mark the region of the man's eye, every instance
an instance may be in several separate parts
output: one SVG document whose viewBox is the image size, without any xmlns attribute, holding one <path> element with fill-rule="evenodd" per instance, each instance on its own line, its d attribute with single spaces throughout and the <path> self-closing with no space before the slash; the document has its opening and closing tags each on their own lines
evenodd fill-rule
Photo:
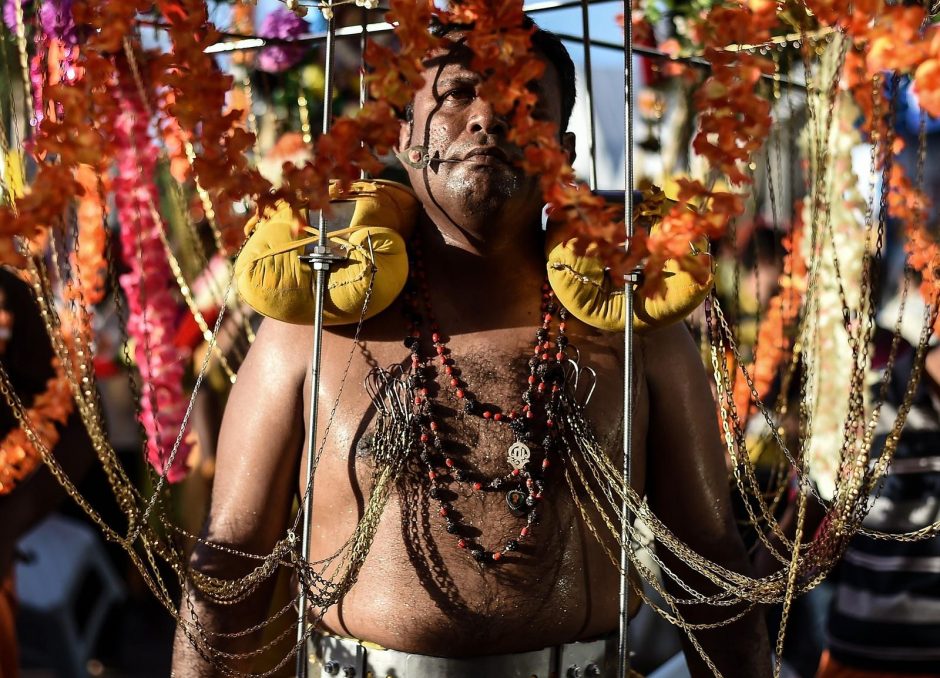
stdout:
<svg viewBox="0 0 940 678">
<path fill-rule="evenodd" d="M 468 87 L 460 87 L 451 89 L 445 92 L 443 96 L 443 100 L 458 101 L 464 101 L 472 99 L 475 95 L 475 90 Z"/>
</svg>

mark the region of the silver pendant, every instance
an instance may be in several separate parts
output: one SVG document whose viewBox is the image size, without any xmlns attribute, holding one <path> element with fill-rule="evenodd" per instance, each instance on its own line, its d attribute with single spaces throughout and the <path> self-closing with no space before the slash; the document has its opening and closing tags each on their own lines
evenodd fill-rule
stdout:
<svg viewBox="0 0 940 678">
<path fill-rule="evenodd" d="M 511 445 L 508 451 L 507 459 L 510 466 L 515 469 L 521 471 L 531 458 L 531 453 L 529 447 L 524 443 L 519 441 Z"/>
</svg>

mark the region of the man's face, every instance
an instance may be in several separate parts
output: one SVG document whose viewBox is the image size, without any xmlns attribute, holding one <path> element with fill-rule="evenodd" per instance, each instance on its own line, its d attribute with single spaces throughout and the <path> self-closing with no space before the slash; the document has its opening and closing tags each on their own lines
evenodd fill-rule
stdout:
<svg viewBox="0 0 940 678">
<path fill-rule="evenodd" d="M 426 146 L 431 160 L 426 169 L 407 168 L 412 184 L 426 209 L 442 213 L 459 226 L 473 226 L 468 223 L 502 217 L 530 218 L 540 210 L 542 203 L 537 178 L 528 176 L 515 164 L 523 156 L 520 149 L 509 144 L 507 123 L 478 94 L 483 77 L 469 68 L 470 55 L 459 43 L 461 34 L 456 34 L 454 49 L 447 53 L 432 56 L 425 72 L 425 86 L 415 95 L 413 123 L 403 123 L 400 138 L 401 150 L 417 145 Z M 559 124 L 561 116 L 560 86 L 555 68 L 547 62 L 542 79 L 529 85 L 538 96 L 538 103 L 533 112 L 534 117 Z"/>
</svg>

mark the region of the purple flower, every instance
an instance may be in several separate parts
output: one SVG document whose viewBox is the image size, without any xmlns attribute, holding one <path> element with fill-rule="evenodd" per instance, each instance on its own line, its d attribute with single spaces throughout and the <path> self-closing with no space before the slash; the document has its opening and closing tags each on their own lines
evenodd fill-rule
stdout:
<svg viewBox="0 0 940 678">
<path fill-rule="evenodd" d="M 281 7 L 276 9 L 266 16 L 261 25 L 259 35 L 263 37 L 289 39 L 294 38 L 308 32 L 309 23 L 286 8 Z M 307 48 L 303 45 L 276 45 L 265 48 L 260 52 L 257 63 L 259 69 L 273 73 L 285 71 L 301 61 Z"/>
<path fill-rule="evenodd" d="M 43 31 L 48 37 L 58 39 L 67 45 L 76 45 L 77 41 L 72 13 L 73 0 L 43 0 L 39 12 L 40 23 Z"/>
<path fill-rule="evenodd" d="M 77 44 L 74 21 L 72 15 L 72 8 L 73 0 L 44 0 L 41 4 L 39 11 L 39 20 L 43 33 L 49 38 L 57 39 L 70 46 Z M 17 0 L 6 0 L 3 7 L 3 23 L 12 31 L 16 31 L 16 8 Z M 32 0 L 19 0 L 24 12 L 33 5 Z"/>
<path fill-rule="evenodd" d="M 3 9 L 3 22 L 11 32 L 15 32 L 16 28 L 16 4 L 17 0 L 6 0 Z M 31 2 L 31 0 L 20 0 L 24 12 Z M 24 18 L 24 25 L 25 23 L 25 16 Z"/>
</svg>

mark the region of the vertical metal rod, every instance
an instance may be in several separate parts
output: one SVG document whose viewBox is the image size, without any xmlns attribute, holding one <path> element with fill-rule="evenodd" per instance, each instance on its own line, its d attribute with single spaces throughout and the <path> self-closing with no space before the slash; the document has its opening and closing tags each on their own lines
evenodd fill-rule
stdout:
<svg viewBox="0 0 940 678">
<path fill-rule="evenodd" d="M 629 611 L 630 607 L 629 552 L 629 533 L 632 517 L 626 496 L 632 481 L 633 379 L 633 316 L 634 294 L 637 278 L 636 273 L 625 275 L 624 387 L 623 478 L 625 492 L 622 506 L 619 613 L 618 678 L 624 678 L 630 674 Z M 624 70 L 625 86 L 624 90 L 625 132 L 624 166 L 625 174 L 625 226 L 628 250 L 634 233 L 633 224 L 634 157 L 633 152 L 633 65 L 632 2 L 624 0 Z"/>
<path fill-rule="evenodd" d="M 589 12 L 589 0 L 581 0 L 582 25 L 586 92 L 586 101 L 588 109 L 589 124 L 588 129 L 588 141 L 590 162 L 589 171 L 589 184 L 592 191 L 598 189 L 597 182 L 596 131 L 594 106 L 593 101 L 593 78 L 591 54 L 591 46 Z"/>
<path fill-rule="evenodd" d="M 360 28 L 361 30 L 359 43 L 360 51 L 360 79 L 359 104 L 361 109 L 367 101 L 368 95 L 368 89 L 366 75 L 366 70 L 367 66 L 364 55 L 366 47 L 367 39 L 368 9 L 363 7 L 360 12 Z M 360 179 L 367 179 L 368 175 L 365 169 L 362 169 L 360 173 Z"/>
<path fill-rule="evenodd" d="M 324 81 L 324 102 L 322 126 L 323 135 L 329 133 L 331 127 L 333 90 L 333 76 L 335 49 L 335 18 L 332 12 L 332 0 L 329 1 L 330 15 L 327 21 L 327 29 L 325 45 Z M 325 234 L 321 231 L 320 236 L 321 244 L 325 243 Z M 323 216 L 321 210 L 320 222 L 323 226 Z"/>
<path fill-rule="evenodd" d="M 301 557 L 303 563 L 308 563 L 309 559 L 313 498 L 313 484 L 316 462 L 316 439 L 319 385 L 321 361 L 324 297 L 331 260 L 326 255 L 326 225 L 322 209 L 319 214 L 319 233 L 318 244 L 311 262 L 316 271 L 312 359 L 311 363 L 310 408 L 308 424 L 309 438 L 307 442 L 304 488 L 306 488 L 303 505 Z M 325 135 L 330 130 L 332 106 L 332 92 L 335 28 L 333 15 L 331 11 L 327 23 L 327 37 L 325 47 L 325 75 L 322 130 Z M 302 643 L 307 635 L 307 587 L 301 580 L 298 607 L 297 642 Z M 297 678 L 307 678 L 307 651 L 305 645 L 301 644 L 297 656 Z"/>
<path fill-rule="evenodd" d="M 313 485 L 310 481 L 314 474 L 316 453 L 315 436 L 317 428 L 318 396 L 322 338 L 322 320 L 324 291 L 329 271 L 321 269 L 316 271 L 315 308 L 315 314 L 310 394 L 311 399 L 308 426 L 310 433 L 307 448 L 307 453 L 305 482 L 306 492 L 304 497 L 302 530 L 301 557 L 304 563 L 309 562 L 309 546 L 312 518 Z M 303 641 L 307 634 L 307 586 L 301 579 L 298 603 L 298 621 L 297 642 Z M 300 678 L 307 678 L 307 651 L 305 645 L 301 645 L 298 651 L 296 675 Z"/>
</svg>

